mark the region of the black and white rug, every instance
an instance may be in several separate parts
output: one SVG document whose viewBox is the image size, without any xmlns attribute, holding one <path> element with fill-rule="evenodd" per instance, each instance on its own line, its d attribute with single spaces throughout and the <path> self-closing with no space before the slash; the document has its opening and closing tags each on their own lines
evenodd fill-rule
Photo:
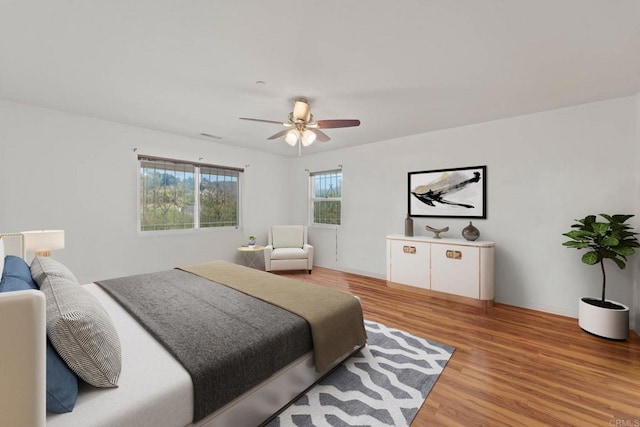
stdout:
<svg viewBox="0 0 640 427">
<path fill-rule="evenodd" d="M 365 321 L 368 338 L 366 347 L 354 355 L 295 402 L 268 425 L 269 427 L 302 426 L 409 426 L 454 351 L 452 347 L 419 337 L 375 322 Z"/>
</svg>

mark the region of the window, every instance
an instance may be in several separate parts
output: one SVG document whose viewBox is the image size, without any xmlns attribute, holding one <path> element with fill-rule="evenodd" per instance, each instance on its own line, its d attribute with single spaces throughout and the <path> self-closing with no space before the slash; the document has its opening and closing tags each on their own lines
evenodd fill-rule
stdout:
<svg viewBox="0 0 640 427">
<path fill-rule="evenodd" d="M 342 179 L 342 174 L 341 170 L 331 170 L 333 171 L 315 172 L 310 174 L 310 201 L 311 221 L 312 225 L 322 224 L 337 225 L 341 225 L 341 205 L 342 199 L 341 195 Z"/>
<path fill-rule="evenodd" d="M 149 157 L 139 155 L 140 187 L 140 231 L 147 231 L 187 229 L 238 226 L 239 222 L 240 190 L 239 185 L 241 169 Z"/>
</svg>

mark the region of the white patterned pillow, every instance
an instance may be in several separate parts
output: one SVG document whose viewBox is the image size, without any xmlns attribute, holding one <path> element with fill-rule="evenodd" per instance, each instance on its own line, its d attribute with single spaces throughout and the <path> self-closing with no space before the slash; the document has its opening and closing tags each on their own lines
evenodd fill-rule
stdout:
<svg viewBox="0 0 640 427">
<path fill-rule="evenodd" d="M 64 265 L 50 257 L 36 256 L 32 261 L 30 267 L 31 275 L 34 281 L 40 286 L 47 276 L 65 278 L 77 284 L 80 284 L 74 274 Z"/>
<path fill-rule="evenodd" d="M 46 298 L 47 335 L 60 356 L 75 373 L 86 382 L 97 387 L 116 387 L 121 368 L 121 350 L 119 337 L 108 314 L 97 299 L 68 276 L 75 278 L 66 267 L 54 260 L 37 257 L 31 265 L 32 274 Z"/>
<path fill-rule="evenodd" d="M 80 377 L 88 383 L 97 387 L 116 387 L 121 368 L 121 350 L 119 337 L 108 314 L 96 298 L 80 286 L 65 278 L 55 277 L 47 277 L 40 287 L 41 291 L 45 293 L 47 304 L 47 333 L 52 343 L 60 355 L 71 369 Z"/>
</svg>

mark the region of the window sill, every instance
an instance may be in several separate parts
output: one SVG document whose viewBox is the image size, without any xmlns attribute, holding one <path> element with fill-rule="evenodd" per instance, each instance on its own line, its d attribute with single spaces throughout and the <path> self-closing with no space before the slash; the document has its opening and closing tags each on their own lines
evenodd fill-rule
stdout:
<svg viewBox="0 0 640 427">
<path fill-rule="evenodd" d="M 309 224 L 308 227 L 313 228 L 321 228 L 336 229 L 341 227 L 341 224 Z"/>
<path fill-rule="evenodd" d="M 234 230 L 238 230 L 240 228 L 237 226 L 225 226 L 223 227 L 207 227 L 195 229 L 191 228 L 187 229 L 154 230 L 145 231 L 139 230 L 137 232 L 138 236 L 149 237 L 192 234 L 218 232 Z"/>
</svg>

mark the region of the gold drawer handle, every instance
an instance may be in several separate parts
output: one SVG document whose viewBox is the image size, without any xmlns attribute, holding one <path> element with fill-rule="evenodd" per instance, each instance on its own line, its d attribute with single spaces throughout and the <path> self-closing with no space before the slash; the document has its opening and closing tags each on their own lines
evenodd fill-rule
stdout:
<svg viewBox="0 0 640 427">
<path fill-rule="evenodd" d="M 414 246 L 403 246 L 403 252 L 407 254 L 415 254 L 416 252 L 416 247 Z"/>
<path fill-rule="evenodd" d="M 462 253 L 461 251 L 453 250 L 447 250 L 446 252 L 446 256 L 447 258 L 459 260 L 462 259 Z"/>
</svg>

